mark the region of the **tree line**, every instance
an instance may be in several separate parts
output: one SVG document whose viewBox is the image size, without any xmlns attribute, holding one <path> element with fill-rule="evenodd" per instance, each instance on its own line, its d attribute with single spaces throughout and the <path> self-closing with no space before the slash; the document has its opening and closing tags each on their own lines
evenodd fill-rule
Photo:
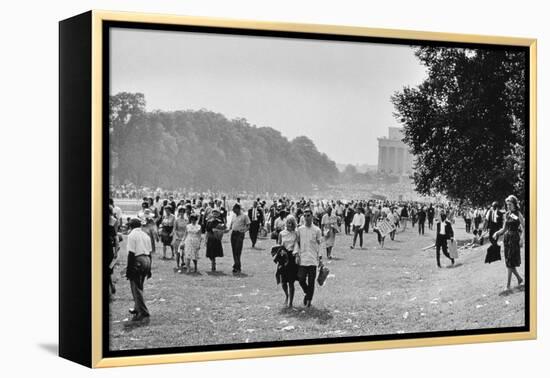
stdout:
<svg viewBox="0 0 550 378">
<path fill-rule="evenodd" d="M 315 187 L 323 188 L 337 181 L 339 174 L 336 164 L 325 154 L 318 151 L 315 145 L 308 137 L 302 136 L 289 140 L 278 131 L 269 127 L 256 127 L 243 118 L 227 119 L 224 115 L 207 110 L 163 111 L 146 111 L 144 94 L 122 92 L 110 97 L 110 120 L 109 131 L 110 139 L 111 175 L 116 183 L 130 182 L 140 186 L 171 188 L 192 188 L 196 190 L 244 191 L 263 192 L 306 192 Z"/>
</svg>

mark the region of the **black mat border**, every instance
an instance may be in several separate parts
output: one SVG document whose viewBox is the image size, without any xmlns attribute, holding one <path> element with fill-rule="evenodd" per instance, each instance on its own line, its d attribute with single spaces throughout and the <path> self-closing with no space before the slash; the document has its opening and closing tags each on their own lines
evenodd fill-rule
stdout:
<svg viewBox="0 0 550 378">
<path fill-rule="evenodd" d="M 102 48 L 103 128 L 103 190 L 102 197 L 104 205 L 109 201 L 109 159 L 108 148 L 109 144 L 108 125 L 109 119 L 110 67 L 109 63 L 110 41 L 110 29 L 114 28 L 220 34 L 227 35 L 317 40 L 332 41 L 420 46 L 459 47 L 478 49 L 521 51 L 525 53 L 526 65 L 525 81 L 526 95 L 526 147 L 529 146 L 530 138 L 530 47 L 492 44 L 431 41 L 400 38 L 372 37 L 297 32 L 258 30 L 218 27 L 214 27 L 118 21 L 102 21 L 103 44 Z M 337 344 L 357 342 L 419 339 L 443 337 L 485 335 L 524 332 L 530 332 L 530 254 L 525 252 L 525 327 L 488 328 L 484 329 L 397 334 L 297 340 L 274 342 L 260 342 L 146 349 L 136 349 L 120 351 L 109 351 L 109 302 L 108 288 L 103 286 L 103 311 L 102 350 L 104 358 L 183 353 L 254 349 L 263 348 L 301 346 L 308 345 Z M 525 251 L 530 251 L 529 238 L 530 229 L 529 225 L 530 187 L 531 182 L 530 169 L 530 151 L 526 148 L 525 163 L 526 181 L 525 216 L 526 222 Z M 103 228 L 103 247 L 106 251 L 108 242 L 105 222 Z M 104 209 L 104 219 L 108 219 L 108 210 Z M 108 272 L 104 271 L 103 282 L 106 282 Z"/>
</svg>

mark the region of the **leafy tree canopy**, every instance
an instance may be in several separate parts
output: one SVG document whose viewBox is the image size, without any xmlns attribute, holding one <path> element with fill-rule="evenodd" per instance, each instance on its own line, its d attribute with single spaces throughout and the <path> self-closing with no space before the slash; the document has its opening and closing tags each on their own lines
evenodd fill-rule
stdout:
<svg viewBox="0 0 550 378">
<path fill-rule="evenodd" d="M 525 198 L 525 171 L 526 119 L 527 113 L 525 79 L 526 53 L 522 51 L 506 51 L 502 50 L 428 47 L 416 48 L 415 54 L 427 70 L 427 77 L 423 83 L 414 88 L 406 87 L 392 96 L 396 119 L 404 125 L 404 142 L 409 145 L 415 158 L 414 182 L 419 193 L 426 195 L 442 193 L 453 199 L 478 204 L 485 204 L 494 200 L 501 200 L 509 194 L 516 194 L 520 199 Z"/>
</svg>

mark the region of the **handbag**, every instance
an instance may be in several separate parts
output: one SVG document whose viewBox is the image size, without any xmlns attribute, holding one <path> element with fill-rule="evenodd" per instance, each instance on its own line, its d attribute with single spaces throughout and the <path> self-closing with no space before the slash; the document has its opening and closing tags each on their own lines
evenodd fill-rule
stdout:
<svg viewBox="0 0 550 378">
<path fill-rule="evenodd" d="M 488 247 L 485 262 L 486 263 L 492 263 L 492 262 L 501 260 L 501 246 L 495 243 L 493 243 Z"/>
<path fill-rule="evenodd" d="M 451 258 L 456 259 L 458 258 L 458 251 L 457 244 L 456 240 L 448 240 L 447 242 L 449 254 Z"/>
<path fill-rule="evenodd" d="M 325 265 L 321 262 L 319 265 L 319 271 L 317 279 L 317 283 L 321 286 L 324 284 L 330 272 L 328 268 L 324 266 Z"/>
</svg>

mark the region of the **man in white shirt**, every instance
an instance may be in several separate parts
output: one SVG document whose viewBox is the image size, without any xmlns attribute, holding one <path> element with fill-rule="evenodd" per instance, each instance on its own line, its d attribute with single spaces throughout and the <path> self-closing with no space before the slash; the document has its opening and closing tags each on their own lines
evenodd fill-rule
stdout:
<svg viewBox="0 0 550 378">
<path fill-rule="evenodd" d="M 298 262 L 299 266 L 297 275 L 299 283 L 305 293 L 303 305 L 310 307 L 314 292 L 317 267 L 319 263 L 319 256 L 320 246 L 322 242 L 322 237 L 321 230 L 313 224 L 313 215 L 311 209 L 305 208 L 303 217 L 306 223 L 297 229 L 297 240 L 299 248 L 293 253 L 298 255 Z"/>
<path fill-rule="evenodd" d="M 140 321 L 150 316 L 143 297 L 143 291 L 145 278 L 151 278 L 151 259 L 150 255 L 152 251 L 152 247 L 151 238 L 148 232 L 148 228 L 154 223 L 151 219 L 145 219 L 141 221 L 138 219 L 133 219 L 129 222 L 132 230 L 128 236 L 127 246 L 128 256 L 128 261 L 126 271 L 126 276 L 130 281 L 131 291 L 135 304 L 134 309 L 129 311 L 134 315 L 131 321 Z"/>
<path fill-rule="evenodd" d="M 353 218 L 352 223 L 352 229 L 354 232 L 353 245 L 349 248 L 354 249 L 355 247 L 356 242 L 358 235 L 359 237 L 360 243 L 360 247 L 362 250 L 363 246 L 363 231 L 365 223 L 365 218 L 364 211 L 362 207 L 359 207 L 356 212 Z"/>
<path fill-rule="evenodd" d="M 249 218 L 247 214 L 242 213 L 240 204 L 236 203 L 233 207 L 233 211 L 234 215 L 231 219 L 229 228 L 231 231 L 231 243 L 234 261 L 233 270 L 232 270 L 234 274 L 241 274 L 241 257 L 243 246 L 244 238 L 246 233 L 249 229 L 251 223 Z"/>
</svg>

